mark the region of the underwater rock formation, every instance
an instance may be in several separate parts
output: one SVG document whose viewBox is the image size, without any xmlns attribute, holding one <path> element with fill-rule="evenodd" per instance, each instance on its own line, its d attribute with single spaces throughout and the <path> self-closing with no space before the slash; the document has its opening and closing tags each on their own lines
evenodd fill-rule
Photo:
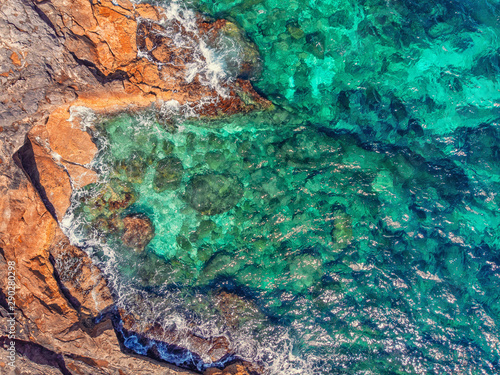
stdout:
<svg viewBox="0 0 500 375">
<path fill-rule="evenodd" d="M 99 269 L 93 265 L 85 252 L 71 244 L 59 227 L 69 206 L 72 191 L 96 181 L 98 176 L 89 166 L 97 151 L 85 123 L 87 117 L 143 108 L 170 100 L 193 103 L 193 112 L 204 115 L 226 114 L 266 107 L 271 105 L 253 90 L 249 82 L 239 79 L 223 84 L 226 95 L 220 95 L 215 88 L 205 84 L 200 74 L 186 82 L 186 63 L 193 58 L 187 50 L 180 51 L 166 39 L 154 33 L 162 28 L 158 21 L 163 17 L 162 9 L 149 5 L 135 5 L 129 1 L 85 0 L 11 0 L 0 2 L 0 30 L 2 49 L 0 54 L 0 210 L 2 217 L 0 226 L 0 341 L 7 342 L 9 307 L 6 301 L 8 262 L 16 263 L 16 329 L 17 371 L 28 374 L 185 374 L 192 373 L 152 359 L 131 354 L 123 348 L 112 321 L 117 315 L 113 307 L 113 298 Z M 208 35 L 224 26 L 225 21 L 212 22 L 199 18 L 200 30 Z M 149 234 L 139 241 L 129 240 L 126 233 L 125 240 L 135 247 L 144 247 Z M 0 367 L 6 369 L 7 353 L 3 345 L 0 351 Z M 155 59 L 148 59 L 146 48 L 153 42 L 160 47 L 150 53 Z M 173 55 L 181 58 L 176 67 L 168 66 Z M 203 105 L 195 106 L 202 98 L 206 99 Z"/>
<path fill-rule="evenodd" d="M 185 198 L 191 207 L 205 215 L 216 215 L 227 211 L 235 206 L 243 194 L 243 186 L 237 179 L 228 175 L 212 174 L 206 175 L 199 175 L 192 178 L 188 183 L 186 189 Z"/>
<path fill-rule="evenodd" d="M 123 221 L 125 229 L 125 233 L 123 234 L 122 239 L 123 243 L 137 251 L 143 251 L 154 235 L 154 230 L 153 226 L 151 222 L 147 217 L 143 216 L 134 215 L 130 215 L 125 217 Z"/>
<path fill-rule="evenodd" d="M 154 184 L 154 189 L 159 192 L 166 190 L 175 190 L 180 184 L 182 178 L 183 172 L 183 168 L 182 163 L 180 159 L 176 157 L 171 157 L 169 156 L 159 161 L 158 166 L 157 164 L 156 172 L 153 184 Z"/>
</svg>

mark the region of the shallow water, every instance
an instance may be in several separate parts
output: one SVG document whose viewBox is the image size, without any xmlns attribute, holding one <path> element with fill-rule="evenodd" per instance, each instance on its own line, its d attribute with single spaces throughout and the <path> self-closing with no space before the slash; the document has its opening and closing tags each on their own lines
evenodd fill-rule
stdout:
<svg viewBox="0 0 500 375">
<path fill-rule="evenodd" d="M 65 222 L 73 237 L 105 266 L 121 305 L 140 311 L 144 317 L 181 330 L 193 330 L 206 337 L 226 335 L 239 356 L 264 364 L 269 374 L 497 374 L 500 367 L 500 220 L 498 195 L 500 180 L 500 107 L 499 2 L 315 1 L 310 2 L 258 0 L 213 2 L 202 0 L 186 4 L 217 17 L 228 18 L 240 25 L 259 49 L 262 65 L 252 77 L 255 86 L 277 106 L 274 110 L 213 120 L 191 118 L 172 102 L 165 107 L 168 120 L 152 112 L 105 119 L 97 125 L 100 154 L 94 166 L 101 170 L 102 182 L 74 194 L 73 210 Z M 121 243 L 121 217 L 132 212 L 147 215 L 155 226 L 155 236 L 144 252 L 135 252 Z M 238 321 L 229 325 L 216 301 L 221 289 L 244 297 L 247 308 Z M 228 74 L 217 74 L 218 79 L 233 79 L 236 57 L 245 49 L 225 42 L 213 50 L 213 61 Z M 127 192 L 135 201 L 112 214 L 103 202 L 122 199 Z M 149 308 L 131 302 L 140 294 Z M 141 353 L 141 346 L 129 340 L 128 345 Z"/>
</svg>

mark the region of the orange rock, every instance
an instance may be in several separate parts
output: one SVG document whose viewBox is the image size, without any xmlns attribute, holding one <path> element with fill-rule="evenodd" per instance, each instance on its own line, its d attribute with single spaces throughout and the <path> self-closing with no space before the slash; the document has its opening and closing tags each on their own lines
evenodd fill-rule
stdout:
<svg viewBox="0 0 500 375">
<path fill-rule="evenodd" d="M 157 100 L 157 96 L 152 94 L 146 94 L 135 85 L 127 84 L 128 89 L 126 91 L 125 87 L 111 91 L 100 90 L 93 92 L 80 93 L 78 100 L 72 103 L 71 105 L 88 107 L 97 113 L 110 114 L 114 114 L 126 110 L 132 109 L 134 110 L 148 107 Z M 167 93 L 165 93 L 165 98 L 170 98 L 171 96 Z"/>
<path fill-rule="evenodd" d="M 66 161 L 83 165 L 90 163 L 97 152 L 97 148 L 91 139 L 90 135 L 80 129 L 79 119 L 73 119 L 69 122 L 69 112 L 67 107 L 62 107 L 51 113 L 46 126 L 48 134 L 48 139 L 51 149 L 62 157 Z"/>
<path fill-rule="evenodd" d="M 94 183 L 98 181 L 98 176 L 96 172 L 90 169 L 88 169 L 79 165 L 62 162 L 62 164 L 66 170 L 70 177 L 73 189 L 79 189 L 88 185 Z"/>
<path fill-rule="evenodd" d="M 58 220 L 62 219 L 66 211 L 69 207 L 72 190 L 70 179 L 67 173 L 52 160 L 52 158 L 48 157 L 42 149 L 34 147 L 36 166 L 38 170 L 40 183 L 44 190 L 48 201 L 53 205 Z"/>
<path fill-rule="evenodd" d="M 158 22 L 160 19 L 160 10 L 156 7 L 153 6 L 149 4 L 138 4 L 136 5 L 135 6 L 135 14 L 136 18 L 138 16 L 143 18 L 152 20 Z"/>
<path fill-rule="evenodd" d="M 10 57 L 15 66 L 21 66 L 21 61 L 17 53 L 16 52 L 12 52 L 11 56 Z"/>
<path fill-rule="evenodd" d="M 16 294 L 16 304 L 23 311 L 23 315 L 36 324 L 39 330 L 43 332 L 60 333 L 68 329 L 78 317 L 67 303 L 64 297 L 60 292 L 56 281 L 53 276 L 53 267 L 49 260 L 49 253 L 48 249 L 58 225 L 47 211 L 32 186 L 25 183 L 17 190 L 11 190 L 7 195 L 0 198 L 0 207 L 3 213 L 7 205 L 9 216 L 4 218 L 4 226 L 0 228 L 2 247 L 8 261 L 16 261 L 16 274 L 18 278 L 19 289 Z M 58 321 L 57 326 L 53 324 L 54 320 Z M 1 280 L 2 285 L 5 280 Z"/>
</svg>

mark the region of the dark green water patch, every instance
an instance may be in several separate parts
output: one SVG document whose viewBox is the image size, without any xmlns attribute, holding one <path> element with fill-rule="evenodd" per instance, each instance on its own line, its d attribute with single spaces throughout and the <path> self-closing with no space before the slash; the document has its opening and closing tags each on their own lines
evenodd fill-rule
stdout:
<svg viewBox="0 0 500 375">
<path fill-rule="evenodd" d="M 241 198 L 243 194 L 243 187 L 239 181 L 235 178 L 227 175 L 215 174 L 195 175 L 187 184 L 184 198 L 189 205 L 203 215 L 217 215 L 232 209 L 238 202 Z"/>
<path fill-rule="evenodd" d="M 154 189 L 158 192 L 161 192 L 167 190 L 173 190 L 177 189 L 180 185 L 182 179 L 183 171 L 182 161 L 178 158 L 169 156 L 164 158 L 159 161 L 156 166 L 155 176 L 153 182 Z"/>
</svg>

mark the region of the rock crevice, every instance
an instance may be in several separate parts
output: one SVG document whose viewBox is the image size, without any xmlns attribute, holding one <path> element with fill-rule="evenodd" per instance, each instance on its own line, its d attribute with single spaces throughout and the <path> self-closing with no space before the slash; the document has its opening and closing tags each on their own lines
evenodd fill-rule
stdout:
<svg viewBox="0 0 500 375">
<path fill-rule="evenodd" d="M 25 143 L 14 155 L 14 160 L 18 166 L 18 167 L 22 169 L 26 176 L 34 187 L 38 193 L 48 212 L 57 220 L 55 209 L 54 207 L 48 198 L 45 189 L 40 181 L 40 174 L 37 167 L 34 153 L 32 145 L 30 140 L 27 137 Z"/>
</svg>

